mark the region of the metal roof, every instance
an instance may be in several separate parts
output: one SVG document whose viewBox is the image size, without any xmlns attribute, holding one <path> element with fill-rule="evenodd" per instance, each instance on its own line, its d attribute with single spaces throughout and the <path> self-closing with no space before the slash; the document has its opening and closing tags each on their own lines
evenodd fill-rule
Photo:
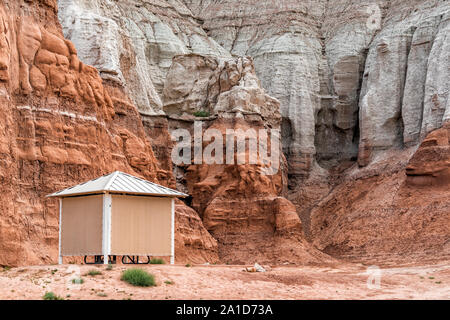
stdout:
<svg viewBox="0 0 450 320">
<path fill-rule="evenodd" d="M 165 197 L 187 197 L 188 195 L 183 193 L 142 179 L 119 171 L 109 174 L 98 178 L 54 193 L 47 197 L 64 197 L 89 194 L 102 193 L 119 193 L 154 196 Z"/>
</svg>

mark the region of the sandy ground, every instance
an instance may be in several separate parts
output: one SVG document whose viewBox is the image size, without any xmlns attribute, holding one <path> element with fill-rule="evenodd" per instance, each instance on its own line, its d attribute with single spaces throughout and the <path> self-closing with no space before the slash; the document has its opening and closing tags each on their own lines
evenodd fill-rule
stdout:
<svg viewBox="0 0 450 320">
<path fill-rule="evenodd" d="M 45 292 L 51 291 L 65 299 L 75 300 L 92 299 L 235 299 L 450 299 L 450 263 L 434 265 L 376 269 L 367 273 L 367 266 L 351 264 L 335 267 L 293 267 L 287 266 L 267 267 L 268 272 L 260 273 L 243 272 L 244 266 L 219 266 L 215 265 L 186 267 L 186 266 L 155 265 L 139 266 L 156 276 L 157 287 L 144 288 L 134 287 L 120 280 L 121 271 L 131 267 L 116 264 L 112 270 L 106 270 L 106 266 L 62 265 L 23 267 L 0 271 L 0 299 L 41 299 Z M 95 276 L 85 274 L 92 269 L 99 269 L 103 274 Z M 71 280 L 76 277 L 83 277 L 84 284 L 73 284 Z"/>
</svg>

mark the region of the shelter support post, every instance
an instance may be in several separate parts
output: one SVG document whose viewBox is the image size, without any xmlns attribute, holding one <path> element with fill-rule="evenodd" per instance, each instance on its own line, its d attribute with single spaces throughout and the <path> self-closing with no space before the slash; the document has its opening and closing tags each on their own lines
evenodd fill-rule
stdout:
<svg viewBox="0 0 450 320">
<path fill-rule="evenodd" d="M 103 224 L 102 231 L 103 229 L 102 245 L 103 263 L 108 265 L 108 258 L 111 251 L 111 207 L 112 203 L 111 196 L 108 192 L 103 195 Z"/>
<path fill-rule="evenodd" d="M 175 241 L 174 237 L 175 233 L 175 200 L 173 199 L 171 199 L 171 249 L 170 264 L 174 265 L 175 253 Z"/>
<path fill-rule="evenodd" d="M 59 202 L 59 251 L 58 260 L 58 264 L 62 264 L 63 263 L 62 252 L 62 237 L 61 239 L 62 233 L 62 200 L 60 197 Z"/>
</svg>

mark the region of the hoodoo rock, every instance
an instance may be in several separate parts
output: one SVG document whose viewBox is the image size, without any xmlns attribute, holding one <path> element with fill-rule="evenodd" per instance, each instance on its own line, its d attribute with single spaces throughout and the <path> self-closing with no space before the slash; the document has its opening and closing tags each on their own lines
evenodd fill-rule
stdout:
<svg viewBox="0 0 450 320">
<path fill-rule="evenodd" d="M 332 260 L 312 247 L 304 240 L 301 222 L 292 203 L 283 197 L 287 185 L 286 164 L 279 145 L 277 150 L 271 150 L 270 132 L 262 143 L 266 149 L 282 157 L 274 171 L 265 173 L 268 168 L 262 163 L 249 164 L 250 152 L 247 148 L 241 155 L 236 148 L 232 156 L 233 163 L 226 163 L 227 151 L 227 144 L 219 146 L 222 153 L 221 163 L 212 163 L 181 165 L 176 167 L 178 181 L 192 197 L 192 206 L 201 216 L 205 227 L 217 241 L 220 261 L 234 264 L 253 263 L 257 261 L 264 263 L 316 263 Z M 259 130 L 280 129 L 279 102 L 266 94 L 255 74 L 252 60 L 247 58 L 224 59 L 194 55 L 175 56 L 164 86 L 164 109 L 169 118 L 169 128 L 186 128 L 194 137 L 194 120 L 201 123 L 203 136 L 208 132 L 216 132 L 222 141 L 230 141 L 227 132 L 233 130 L 242 134 L 244 139 L 253 135 L 256 140 Z M 244 164 L 237 164 L 237 158 L 243 155 L 246 160 Z M 196 117 L 198 111 L 205 112 L 206 117 Z M 203 149 L 207 150 L 209 143 L 204 140 L 202 144 Z"/>
</svg>

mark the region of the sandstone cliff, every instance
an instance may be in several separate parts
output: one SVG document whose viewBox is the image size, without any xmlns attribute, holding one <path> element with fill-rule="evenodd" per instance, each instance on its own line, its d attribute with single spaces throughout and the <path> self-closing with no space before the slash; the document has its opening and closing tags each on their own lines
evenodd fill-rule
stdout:
<svg viewBox="0 0 450 320">
<path fill-rule="evenodd" d="M 107 1 L 59 1 L 60 8 L 59 16 L 64 26 L 64 34 L 75 43 L 83 60 L 96 66 L 104 79 L 112 80 L 125 87 L 140 111 L 147 135 L 157 152 L 156 156 L 164 169 L 172 171 L 170 131 L 179 127 L 192 128 L 195 113 L 201 111 L 214 116 L 204 129 L 209 128 L 217 116 L 229 118 L 229 124 L 246 115 L 259 119 L 259 126 L 270 125 L 274 120 L 279 127 L 278 119 L 272 119 L 279 111 L 279 104 L 262 89 L 254 72 L 253 62 L 248 59 L 232 59 L 231 54 L 206 35 L 200 21 L 194 17 L 181 1 L 129 1 L 112 3 Z M 282 184 L 280 180 L 269 194 L 250 193 L 227 195 L 239 203 L 252 202 L 249 206 L 263 219 L 268 219 L 267 226 L 271 226 L 265 236 L 251 241 L 241 240 L 242 254 L 238 261 L 231 249 L 225 252 L 223 237 L 218 239 L 222 259 L 244 262 L 257 259 L 248 254 L 256 242 L 261 247 L 263 241 L 267 249 L 259 257 L 265 261 L 270 261 L 279 249 L 267 235 L 273 234 L 275 210 L 266 210 L 268 203 L 276 202 L 286 184 L 286 180 Z M 184 168 L 174 167 L 174 174 L 178 182 L 177 187 L 193 195 L 194 209 L 203 211 L 214 198 L 206 199 L 200 195 L 206 190 L 197 191 L 201 184 L 192 187 L 200 179 L 209 180 L 207 175 L 200 175 L 201 169 L 194 166 L 186 173 Z M 249 219 L 252 214 L 245 206 L 234 210 L 234 218 L 224 216 L 222 224 L 227 224 L 234 219 Z M 216 187 L 225 188 L 228 183 L 239 183 L 240 174 L 233 174 L 228 181 L 218 181 Z M 231 166 L 236 173 L 253 175 L 254 168 Z M 232 227 L 224 234 L 246 233 L 246 225 Z M 244 128 L 256 128 L 254 121 L 249 124 L 247 119 L 243 119 Z M 298 257 L 285 257 L 286 261 L 302 262 Z M 220 204 L 216 202 L 215 209 L 228 206 L 227 200 Z M 290 247 L 298 247 L 297 242 L 291 240 Z M 297 232 L 301 231 L 300 222 L 297 217 Z M 194 204 L 207 201 L 201 207 Z"/>
<path fill-rule="evenodd" d="M 337 161 L 359 158 L 360 165 L 369 165 L 374 152 L 418 144 L 428 133 L 442 125 L 443 121 L 448 120 L 449 54 L 448 30 L 450 7 L 447 1 L 438 0 L 416 1 L 355 1 L 351 0 L 331 1 L 238 1 L 207 1 L 185 0 L 186 5 L 198 16 L 204 20 L 204 27 L 212 38 L 234 54 L 249 55 L 254 58 L 257 74 L 268 93 L 280 100 L 283 118 L 284 146 L 290 166 L 290 173 L 294 175 L 304 175 L 314 168 L 312 164 L 314 158 L 324 167 L 335 165 Z"/>
<path fill-rule="evenodd" d="M 288 158 L 291 176 L 307 176 L 314 167 L 313 162 L 318 161 L 322 167 L 328 168 L 342 161 L 359 158 L 360 165 L 368 165 L 374 152 L 418 144 L 428 133 L 441 125 L 447 108 L 448 68 L 436 67 L 448 58 L 448 2 L 440 0 L 414 1 L 312 1 L 236 1 L 230 0 L 218 2 L 190 0 L 166 2 L 160 1 L 134 1 L 114 2 L 77 0 L 73 1 L 59 1 L 61 7 L 60 14 L 66 36 L 82 49 L 81 57 L 101 70 L 105 78 L 112 78 L 124 83 L 141 112 L 160 112 L 163 104 L 162 97 L 163 84 L 172 59 L 177 54 L 195 53 L 220 57 L 229 57 L 228 51 L 239 56 L 253 56 L 257 75 L 267 93 L 281 101 L 283 148 Z M 147 92 L 152 96 L 148 99 L 139 92 Z"/>
<path fill-rule="evenodd" d="M 3 89 L 2 108 L 6 118 L 2 127 L 1 150 L 5 156 L 1 174 L 4 197 L 2 204 L 0 265 L 50 263 L 56 260 L 58 222 L 56 201 L 44 198 L 51 192 L 114 170 L 126 171 L 160 183 L 175 186 L 171 171 L 169 121 L 158 114 L 158 108 L 148 104 L 138 110 L 133 102 L 139 106 L 139 101 L 128 98 L 127 93 L 131 92 L 131 98 L 143 96 L 134 84 L 153 84 L 142 80 L 132 82 L 120 73 L 124 70 L 135 76 L 135 69 L 116 69 L 117 73 L 105 68 L 102 50 L 98 51 L 96 63 L 100 62 L 100 72 L 79 60 L 77 49 L 71 41 L 64 39 L 56 15 L 56 2 L 27 1 L 19 3 L 5 3 L 2 8 L 2 81 Z M 211 114 L 234 118 L 238 115 L 252 114 L 258 117 L 262 126 L 279 120 L 278 102 L 264 93 L 254 73 L 251 60 L 232 61 L 224 50 L 225 57 L 210 70 L 215 76 L 205 82 L 212 87 L 202 88 L 200 82 L 193 83 L 193 100 L 207 97 Z M 257 227 L 266 228 L 265 235 L 278 234 L 278 242 L 290 245 L 284 249 L 290 252 L 290 247 L 299 247 L 300 256 L 311 250 L 311 258 L 305 259 L 293 258 L 277 252 L 277 247 L 272 247 L 272 239 L 255 238 L 254 242 L 242 243 L 242 256 L 233 261 L 244 262 L 255 259 L 270 261 L 286 256 L 283 261 L 298 262 L 320 261 L 324 256 L 302 241 L 300 221 L 289 201 L 280 197 L 282 187 L 280 170 L 275 187 L 260 195 L 254 193 L 251 206 L 257 213 Z M 207 232 L 196 211 L 179 202 L 176 211 L 176 249 L 178 262 L 216 262 L 218 257 L 218 242 Z M 164 85 L 159 92 L 167 110 L 178 104 L 180 108 L 177 112 L 187 110 L 190 115 L 198 109 L 189 105 L 190 98 L 179 100 L 176 94 L 180 78 L 170 76 L 169 68 L 163 64 L 151 65 L 161 71 L 150 73 Z M 202 71 L 195 59 L 205 59 L 200 55 L 186 56 L 186 71 Z M 251 258 L 247 255 L 251 247 L 257 244 L 258 240 L 265 240 L 266 251 Z M 237 180 L 244 174 L 256 170 L 245 166 L 238 170 L 242 174 L 230 178 Z M 243 208 L 235 212 L 235 217 L 247 216 L 251 219 L 252 214 Z M 232 261 L 234 256 L 221 249 L 221 260 Z M 197 202 L 203 201 L 190 184 L 184 187 L 190 188 Z M 179 71 L 169 57 L 172 74 Z M 90 16 L 74 16 L 76 22 Z M 81 39 L 90 38 L 85 33 L 81 35 L 75 32 Z M 292 232 L 297 235 L 297 241 L 287 235 Z M 137 49 L 133 47 L 127 54 L 134 55 Z M 191 80 L 193 75 L 186 73 L 183 78 Z M 158 159 L 153 153 L 152 143 L 156 147 Z M 94 30 L 98 36 L 99 31 L 88 27 L 85 32 Z M 240 194 L 241 201 L 246 201 L 246 195 Z M 216 44 L 205 37 L 205 43 Z M 124 36 L 127 41 L 132 38 L 129 34 Z M 103 43 L 95 38 L 93 44 Z M 81 44 L 81 52 L 87 53 Z M 229 232 L 236 232 L 236 228 L 231 228 Z M 181 53 L 175 50 L 170 55 Z M 159 74 L 168 74 L 167 79 Z M 104 50 L 109 46 L 100 46 Z"/>
<path fill-rule="evenodd" d="M 66 35 L 82 49 L 81 57 L 101 70 L 103 76 L 124 83 L 141 112 L 161 112 L 164 82 L 173 57 L 179 54 L 194 53 L 219 57 L 230 57 L 228 51 L 236 55 L 253 57 L 257 75 L 267 93 L 281 101 L 283 147 L 288 159 L 291 175 L 307 176 L 314 167 L 312 162 L 317 161 L 326 169 L 343 161 L 358 158 L 361 166 L 369 164 L 374 153 L 384 150 L 418 145 L 429 132 L 440 127 L 448 118 L 448 93 L 449 79 L 448 64 L 448 24 L 450 5 L 442 0 L 410 1 L 355 1 L 351 0 L 329 1 L 234 1 L 127 1 L 111 3 L 107 1 L 61 1 L 60 15 Z M 145 96 L 136 92 L 148 92 L 154 97 L 143 103 L 137 101 Z M 153 88 L 141 88 L 144 84 Z"/>
<path fill-rule="evenodd" d="M 180 0 L 170 1 L 155 0 L 149 1 L 67 0 L 59 0 L 59 17 L 62 23 L 65 36 L 75 44 L 83 61 L 96 67 L 104 79 L 109 79 L 124 86 L 126 91 L 141 113 L 153 115 L 162 113 L 162 91 L 166 74 L 172 63 L 172 58 L 177 55 L 191 53 L 228 57 L 231 55 L 212 39 L 208 37 L 188 8 Z"/>
<path fill-rule="evenodd" d="M 362 170 L 353 168 L 340 183 L 311 210 L 311 236 L 316 247 L 335 257 L 381 264 L 391 264 L 400 261 L 414 262 L 421 261 L 445 261 L 450 259 L 450 244 L 448 236 L 450 232 L 450 199 L 449 195 L 450 179 L 450 154 L 449 125 L 431 133 L 424 141 L 408 163 L 409 154 L 397 151 L 376 159 L 375 163 Z"/>
<path fill-rule="evenodd" d="M 49 193 L 115 170 L 121 170 L 145 177 L 150 180 L 166 184 L 172 183 L 171 174 L 160 169 L 147 138 L 137 110 L 120 88 L 112 83 L 103 82 L 96 69 L 79 61 L 75 46 L 69 41 L 64 39 L 57 17 L 56 1 L 8 1 L 0 4 L 0 106 L 3 117 L 0 123 L 0 152 L 2 156 L 0 171 L 0 182 L 2 193 L 0 205 L 0 265 L 51 263 L 56 261 L 58 238 L 58 211 L 56 201 L 44 198 Z M 204 228 L 196 213 L 180 204 L 177 211 L 177 249 L 194 260 L 201 261 L 217 259 L 217 245 Z"/>
<path fill-rule="evenodd" d="M 233 159 L 243 155 L 247 160 L 246 164 L 226 163 L 227 145 L 220 144 L 215 154 L 224 164 L 211 163 L 179 165 L 174 168 L 179 188 L 184 188 L 192 197 L 191 205 L 200 215 L 206 228 L 218 242 L 219 257 L 221 261 L 232 264 L 258 263 L 291 263 L 304 264 L 329 262 L 333 260 L 314 249 L 305 241 L 300 220 L 292 203 L 283 197 L 287 185 L 286 164 L 279 145 L 277 150 L 272 149 L 269 140 L 264 140 L 265 148 L 282 157 L 280 166 L 274 174 L 264 174 L 266 167 L 262 162 L 250 165 L 248 148 L 241 155 L 238 150 L 232 155 Z M 265 93 L 255 73 L 252 60 L 247 58 L 227 59 L 190 54 L 175 57 L 167 75 L 163 93 L 163 104 L 169 120 L 168 125 L 170 129 L 185 128 L 194 136 L 194 121 L 202 125 L 202 133 L 215 132 L 214 139 L 228 141 L 227 130 L 233 130 L 249 136 L 261 129 L 279 129 L 281 117 L 279 111 L 279 102 Z M 208 148 L 209 144 L 205 137 L 202 148 Z M 206 117 L 196 116 L 198 111 L 203 111 Z"/>
<path fill-rule="evenodd" d="M 447 1 L 239 1 L 206 1 L 184 0 L 192 12 L 204 20 L 203 26 L 218 43 L 235 54 L 253 56 L 257 74 L 268 93 L 279 100 L 281 105 L 284 150 L 289 164 L 290 186 L 293 190 L 289 197 L 296 205 L 306 233 L 318 248 L 332 255 L 375 261 L 383 257 L 430 256 L 448 256 L 448 186 L 445 130 L 431 133 L 416 154 L 415 149 L 428 134 L 448 121 L 449 68 L 448 29 L 450 6 Z M 352 163 L 355 159 L 364 169 L 355 168 Z"/>
<path fill-rule="evenodd" d="M 217 261 L 234 263 L 261 262 L 315 263 L 332 260 L 312 247 L 305 236 L 320 250 L 337 257 L 369 261 L 448 256 L 449 170 L 447 124 L 450 120 L 449 90 L 449 32 L 450 4 L 444 0 L 282 1 L 136 0 L 58 0 L 59 12 L 55 0 L 2 1 L 0 32 L 0 106 L 5 117 L 0 122 L 0 151 L 3 155 L 0 180 L 4 193 L 0 223 L 0 264 L 52 262 L 56 257 L 57 230 L 56 203 L 42 198 L 47 193 L 119 168 L 192 194 L 191 205 L 177 204 L 177 250 L 181 260 L 194 262 Z M 181 127 L 192 131 L 194 121 L 201 122 L 203 129 L 216 129 L 222 136 L 227 129 L 281 129 L 282 145 L 281 168 L 275 175 L 262 175 L 263 165 L 172 165 L 170 131 Z"/>
<path fill-rule="evenodd" d="M 376 261 L 385 259 L 448 256 L 449 212 L 447 141 L 445 128 L 434 132 L 448 121 L 449 81 L 449 22 L 450 6 L 447 1 L 287 1 L 208 1 L 184 0 L 192 12 L 204 20 L 203 26 L 218 43 L 235 54 L 253 56 L 257 75 L 266 91 L 281 102 L 283 145 L 289 167 L 289 185 L 292 190 L 288 198 L 294 202 L 302 219 L 304 231 L 318 248 L 335 256 Z M 363 169 L 353 166 L 355 159 L 359 164 Z M 427 136 L 420 149 L 414 152 Z"/>
</svg>

